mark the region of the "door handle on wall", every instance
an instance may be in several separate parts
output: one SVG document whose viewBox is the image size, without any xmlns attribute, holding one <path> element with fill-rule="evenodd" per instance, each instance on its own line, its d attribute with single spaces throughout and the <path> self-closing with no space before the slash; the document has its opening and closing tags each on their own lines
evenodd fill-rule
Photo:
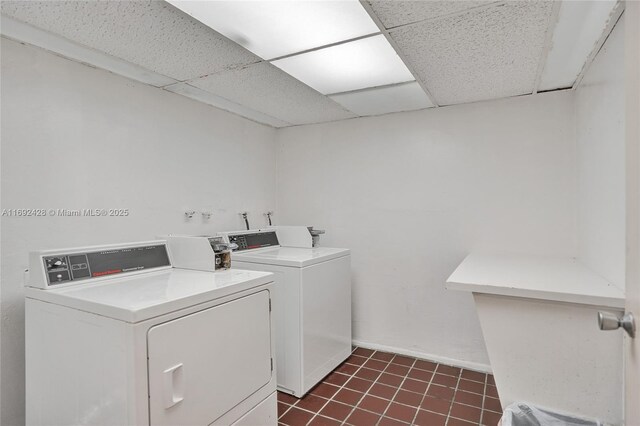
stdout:
<svg viewBox="0 0 640 426">
<path fill-rule="evenodd" d="M 184 381 L 183 364 L 180 363 L 164 371 L 164 394 L 165 410 L 179 403 L 184 400 Z"/>
<path fill-rule="evenodd" d="M 623 328 L 631 338 L 635 337 L 636 326 L 635 325 L 635 320 L 632 313 L 626 313 L 621 317 L 619 317 L 615 314 L 607 312 L 598 312 L 598 323 L 600 330 L 608 331 L 609 330 L 615 330 L 619 328 Z"/>
</svg>

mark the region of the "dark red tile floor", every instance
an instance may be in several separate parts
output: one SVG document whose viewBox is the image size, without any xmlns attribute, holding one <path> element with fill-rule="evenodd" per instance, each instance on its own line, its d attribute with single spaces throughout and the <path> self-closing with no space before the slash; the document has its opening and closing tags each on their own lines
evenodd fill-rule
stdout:
<svg viewBox="0 0 640 426">
<path fill-rule="evenodd" d="M 290 426 L 315 425 L 351 425 L 355 426 L 392 425 L 462 426 L 479 425 L 496 426 L 501 416 L 501 408 L 492 375 L 399 355 L 361 348 L 355 348 L 351 356 L 303 398 L 299 399 L 283 393 L 278 392 L 278 408 L 279 424 Z"/>
</svg>

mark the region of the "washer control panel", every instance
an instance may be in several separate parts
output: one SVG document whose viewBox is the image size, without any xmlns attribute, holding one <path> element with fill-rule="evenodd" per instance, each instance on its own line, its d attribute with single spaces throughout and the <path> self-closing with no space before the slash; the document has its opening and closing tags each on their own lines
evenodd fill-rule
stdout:
<svg viewBox="0 0 640 426">
<path fill-rule="evenodd" d="M 268 231 L 266 232 L 258 232 L 239 234 L 228 235 L 229 243 L 235 243 L 238 247 L 233 251 L 241 251 L 274 246 L 278 246 L 279 242 L 275 231 Z"/>
<path fill-rule="evenodd" d="M 111 246 L 102 250 L 95 250 L 80 252 L 72 250 L 51 254 L 47 253 L 41 256 L 46 280 L 46 287 L 69 283 L 75 281 L 150 269 L 171 266 L 167 250 L 166 244 L 154 244 L 150 245 L 115 247 Z"/>
</svg>

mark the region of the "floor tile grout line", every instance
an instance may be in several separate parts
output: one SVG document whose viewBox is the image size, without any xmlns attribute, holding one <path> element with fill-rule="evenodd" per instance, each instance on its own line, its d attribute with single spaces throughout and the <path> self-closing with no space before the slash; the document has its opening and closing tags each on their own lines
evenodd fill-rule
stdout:
<svg viewBox="0 0 640 426">
<path fill-rule="evenodd" d="M 363 394 L 356 404 L 350 404 L 336 400 L 332 397 L 328 398 L 318 395 L 314 395 L 320 398 L 327 400 L 318 411 L 313 411 L 296 405 L 299 400 L 292 405 L 279 401 L 280 402 L 288 407 L 278 419 L 282 418 L 293 406 L 299 410 L 307 412 L 314 415 L 310 421 L 312 421 L 316 416 L 327 417 L 318 413 L 331 401 L 345 405 L 347 405 L 366 412 L 378 415 L 382 415 L 380 414 L 357 406 L 365 396 L 370 396 L 392 402 L 407 407 L 430 412 L 436 414 L 443 415 L 445 414 L 421 408 L 422 404 L 426 398 L 431 398 L 445 400 L 447 399 L 430 396 L 427 393 L 431 385 L 443 386 L 437 383 L 427 382 L 423 381 L 424 383 L 428 383 L 427 389 L 422 396 L 421 403 L 416 406 L 396 401 L 393 398 L 389 399 L 376 395 L 370 394 L 368 390 L 364 392 L 360 392 L 354 389 L 348 388 L 343 385 L 337 385 L 330 383 L 325 383 L 338 388 L 335 394 L 339 393 L 343 389 L 352 391 Z M 493 410 L 485 409 L 476 405 L 468 404 L 450 399 L 450 404 L 454 403 L 481 410 L 482 412 L 487 411 L 497 414 L 501 414 L 501 413 Z M 421 393 L 399 388 L 394 395 L 395 396 L 400 390 L 420 395 Z M 373 381 L 371 387 L 376 384 L 391 387 L 396 387 L 375 381 Z M 460 389 L 444 386 L 455 391 L 454 393 L 460 390 Z M 356 410 L 352 410 L 349 415 L 350 415 Z M 356 376 L 347 376 L 351 378 Z M 370 381 L 370 380 L 363 379 L 363 380 Z M 409 376 L 407 379 L 411 379 Z M 454 417 L 452 417 L 458 419 L 460 418 Z"/>
<path fill-rule="evenodd" d="M 388 405 L 382 414 L 382 415 L 378 421 L 378 425 L 384 416 L 385 418 L 385 415 L 389 409 L 395 398 L 401 389 L 408 376 L 404 376 L 403 380 L 401 382 L 398 386 L 395 392 Z M 414 359 L 410 367 L 409 368 L 409 372 L 413 366 L 416 362 L 418 360 L 414 358 Z"/>
<path fill-rule="evenodd" d="M 358 405 L 367 394 L 369 389 L 376 383 L 377 378 L 376 380 L 374 380 L 366 391 L 362 392 L 362 395 L 358 401 L 358 402 L 352 405 L 352 409 L 345 418 L 340 425 L 345 425 L 349 418 L 357 408 Z M 351 375 L 351 379 L 352 378 L 356 377 L 357 372 L 361 370 L 359 369 L 365 368 L 364 366 L 368 360 L 375 360 L 373 357 L 377 351 L 374 350 L 364 363 L 360 365 L 358 369 Z M 359 377 L 357 377 L 363 380 L 367 380 Z M 379 378 L 382 372 L 380 372 Z"/>
<path fill-rule="evenodd" d="M 450 387 L 441 385 L 437 383 L 428 382 L 423 380 L 421 381 L 428 384 L 427 389 L 424 394 L 423 394 L 405 389 L 400 389 L 393 395 L 395 396 L 400 390 L 403 391 L 412 393 L 423 396 L 422 402 L 425 398 L 425 397 L 443 400 L 447 400 L 445 399 L 431 396 L 426 394 L 431 384 L 446 387 L 455 391 L 455 388 Z M 381 399 L 401 405 L 406 407 L 413 408 L 422 409 L 420 405 L 416 406 L 400 402 L 393 400 L 393 397 L 390 399 L 376 395 L 370 394 L 368 390 L 364 394 L 364 396 L 370 396 Z M 374 381 L 373 385 L 377 384 L 393 388 L 396 388 L 401 385 L 395 386 L 377 382 L 378 381 Z M 356 406 L 355 408 L 374 414 L 381 415 L 381 414 Z M 443 413 L 438 413 L 427 409 L 423 409 L 423 411 L 428 411 L 435 414 L 444 415 Z M 459 404 L 467 406 L 474 408 L 480 408 L 473 405 L 461 403 Z M 406 379 L 418 380 L 407 376 Z M 435 372 L 429 372 L 433 375 Z M 448 401 L 451 403 L 454 401 Z"/>
<path fill-rule="evenodd" d="M 328 400 L 316 414 L 316 415 L 311 418 L 307 424 L 313 421 L 316 417 L 321 416 L 320 411 L 326 407 L 331 401 L 342 404 L 344 403 L 333 399 L 342 389 L 346 389 L 350 390 L 355 391 L 355 390 L 349 388 L 345 388 L 345 385 L 353 378 L 354 378 L 356 373 L 363 367 L 364 363 L 355 370 L 353 374 L 348 375 L 350 378 L 344 382 L 334 394 Z M 364 392 L 363 395 L 353 407 L 353 408 L 345 418 L 345 419 L 341 421 L 330 417 L 328 417 L 339 422 L 342 426 L 349 417 L 359 402 L 364 396 Z M 376 351 L 374 351 L 366 358 L 365 363 L 374 355 Z M 350 356 L 353 356 L 355 351 L 360 348 L 356 346 L 352 351 Z M 353 365 L 352 363 L 348 365 Z M 348 403 L 344 405 L 349 405 Z"/>
<path fill-rule="evenodd" d="M 325 406 L 332 400 L 328 399 L 327 400 L 314 414 L 307 423 L 308 424 L 312 422 L 316 417 L 320 416 L 320 413 Z M 300 407 L 299 409 L 301 409 Z"/>
<path fill-rule="evenodd" d="M 460 377 L 461 376 L 455 376 L 448 374 L 441 373 L 434 371 L 426 370 L 413 367 L 411 369 L 416 369 L 422 371 L 427 372 L 432 374 L 432 378 L 436 374 L 443 375 L 454 378 L 473 382 L 485 386 L 485 383 Z M 392 375 L 396 377 L 407 377 L 416 380 L 424 382 L 429 382 L 434 379 L 428 381 L 408 376 L 411 370 L 405 375 L 401 375 L 393 373 L 388 372 L 384 370 L 380 372 L 382 373 Z M 476 392 L 469 390 L 461 389 L 462 391 L 472 393 L 479 395 L 484 395 L 485 392 Z M 381 371 L 368 367 L 364 367 L 364 365 L 348 364 L 357 367 L 363 367 L 367 369 L 377 371 Z M 451 387 L 446 385 L 438 383 L 434 383 L 437 385 Z M 347 374 L 339 372 L 335 372 L 338 374 L 348 375 Z M 388 362 L 389 365 L 393 362 Z M 398 363 L 393 365 L 399 365 Z"/>
<path fill-rule="evenodd" d="M 364 379 L 362 379 L 367 381 L 372 382 L 372 384 L 367 391 L 363 392 L 361 392 L 342 386 L 334 385 L 329 383 L 329 386 L 330 385 L 341 388 L 335 393 L 337 394 L 340 390 L 344 388 L 344 389 L 354 391 L 359 393 L 363 393 L 363 395 L 360 400 L 361 401 L 365 396 L 369 396 L 385 400 L 391 402 L 392 402 L 392 400 L 376 395 L 369 393 L 369 391 L 373 386 L 377 384 L 393 388 L 396 388 L 396 386 L 388 385 L 389 384 L 380 383 L 376 381 L 372 381 Z M 365 409 L 356 405 L 354 407 L 363 411 L 381 416 L 382 414 L 381 413 L 377 413 L 370 410 Z M 350 404 L 346 404 L 342 402 L 338 401 L 333 400 L 333 397 L 328 399 L 333 401 L 336 402 L 347 405 L 352 405 Z M 298 409 L 312 413 L 310 410 L 307 410 L 303 408 L 297 407 Z M 413 408 L 415 408 L 406 404 L 398 403 L 399 404 Z M 322 398 L 327 399 L 327 398 L 322 397 Z M 323 417 L 322 414 L 321 417 Z"/>
<path fill-rule="evenodd" d="M 458 417 L 453 416 L 449 416 L 448 419 L 452 419 L 461 421 L 478 426 L 481 426 L 481 423 L 479 422 L 474 422 L 467 419 L 463 419 Z"/>
<path fill-rule="evenodd" d="M 384 417 L 402 422 L 392 417 L 388 417 L 387 414 L 392 404 L 396 403 L 402 406 L 416 410 L 410 424 L 414 424 L 426 398 L 431 397 L 428 392 L 433 385 L 437 385 L 454 390 L 454 396 L 449 402 L 449 409 L 445 419 L 447 423 L 452 419 L 473 423 L 466 419 L 461 419 L 452 415 L 453 404 L 456 403 L 481 410 L 479 424 L 483 423 L 485 411 L 497 414 L 502 413 L 491 410 L 485 410 L 484 405 L 487 398 L 493 398 L 487 394 L 489 373 L 484 373 L 484 382 L 461 377 L 465 368 L 459 368 L 459 374 L 455 376 L 437 371 L 440 365 L 446 365 L 427 360 L 434 365 L 433 371 L 417 367 L 418 358 L 405 357 L 413 359 L 410 364 L 393 363 L 393 359 L 401 355 L 380 351 L 372 350 L 368 357 L 354 353 L 361 347 L 355 347 L 349 356 L 357 356 L 365 359 L 360 365 L 350 364 L 347 359 L 341 364 L 347 364 L 357 368 L 350 374 L 333 370 L 327 375 L 336 374 L 344 375 L 346 379 L 342 385 L 324 382 L 324 378 L 321 382 L 337 388 L 331 397 L 327 398 L 321 395 L 314 395 L 327 400 L 318 410 L 314 411 L 297 406 L 302 399 L 298 399 L 291 404 L 284 401 L 277 401 L 289 407 L 278 418 L 279 422 L 294 407 L 302 411 L 312 414 L 309 423 L 319 417 L 331 419 L 343 425 L 348 425 L 347 420 L 357 409 L 378 416 L 378 424 L 382 421 Z M 319 414 L 330 402 L 334 402 L 345 405 L 351 408 L 344 420 L 340 420 Z M 387 406 L 383 412 L 379 413 L 359 407 L 359 405 L 367 395 L 387 401 Z M 455 401 L 455 395 L 462 391 L 482 396 L 481 406 Z M 401 390 L 421 396 L 419 403 L 413 405 L 395 401 Z M 348 403 L 334 399 L 344 389 L 362 394 L 355 403 Z M 395 390 L 389 399 L 369 393 L 375 385 L 387 386 Z M 423 393 L 401 388 L 408 379 L 428 384 Z M 462 380 L 483 384 L 483 390 L 481 394 L 460 388 Z M 347 387 L 346 385 L 353 377 L 370 383 L 365 391 L 361 391 Z M 444 384 L 434 382 L 435 374 L 443 374 L 450 377 L 456 377 L 456 383 L 455 388 Z M 396 385 L 392 385 L 378 381 L 384 373 L 403 379 Z M 374 380 L 356 376 L 364 368 L 374 371 L 378 374 Z M 392 365 L 408 368 L 407 373 L 403 375 L 387 372 L 387 368 Z M 431 380 L 426 380 L 408 376 L 414 370 L 428 372 Z M 364 367 L 369 360 L 374 360 L 385 364 L 383 369 Z M 389 360 L 374 358 L 376 353 L 389 354 L 394 355 Z M 443 414 L 425 408 L 424 411 L 439 415 Z M 447 400 L 443 398 L 432 397 L 438 399 Z"/>
<path fill-rule="evenodd" d="M 484 418 L 484 407 L 486 396 L 487 387 L 488 379 L 488 373 L 485 377 L 484 391 L 482 399 L 482 403 L 480 420 L 480 424 L 483 424 Z"/>
<path fill-rule="evenodd" d="M 493 413 L 500 414 L 494 410 L 485 409 L 481 406 L 458 401 L 454 401 L 450 401 L 457 404 L 488 411 Z M 400 389 L 400 390 L 414 394 L 423 396 L 421 402 L 425 399 L 424 397 L 443 400 L 447 400 L 444 398 L 440 398 L 432 396 L 426 394 L 405 389 Z M 378 398 L 392 401 L 381 396 L 370 394 L 368 391 L 362 392 L 349 388 L 344 387 L 344 389 L 353 391 L 359 393 L 363 393 L 363 396 L 369 395 Z M 433 385 L 446 387 L 455 391 L 456 388 L 426 381 L 421 381 L 428 384 L 427 391 Z M 396 401 L 393 402 L 410 408 L 421 407 Z M 373 383 L 371 384 L 373 385 L 377 384 L 393 388 L 394 386 L 369 380 L 362 379 Z M 354 405 L 352 404 L 347 404 L 341 401 L 334 401 L 337 402 L 348 405 Z M 358 408 L 368 412 L 374 413 L 374 412 L 357 407 Z M 459 392 L 468 392 L 462 389 L 458 389 Z M 338 387 L 338 385 L 327 383 L 333 386 Z M 475 395 L 482 396 L 482 394 L 473 393 Z M 407 379 L 416 380 L 408 376 Z M 298 408 L 306 411 L 310 411 L 299 407 Z M 426 411 L 431 411 L 426 409 L 422 409 Z M 443 414 L 441 413 L 433 412 L 437 414 Z M 326 399 L 328 398 L 322 397 L 320 397 Z M 286 405 L 290 405 L 285 403 L 284 403 Z"/>
<path fill-rule="evenodd" d="M 451 413 L 453 406 L 453 401 L 455 398 L 455 394 L 457 393 L 459 384 L 461 379 L 462 371 L 460 371 L 460 375 L 458 378 L 454 392 L 453 398 L 451 401 L 451 402 L 448 413 L 445 420 L 445 424 L 448 425 L 449 421 L 449 420 L 451 417 Z"/>
<path fill-rule="evenodd" d="M 415 406 L 398 402 L 394 400 L 371 394 L 368 391 L 363 393 L 352 389 L 331 384 L 329 384 L 335 387 L 339 387 L 339 389 L 336 394 L 341 390 L 344 389 L 364 394 L 357 403 L 355 404 L 348 404 L 337 400 L 316 395 L 320 398 L 328 400 L 317 412 L 301 407 L 295 406 L 298 410 L 304 411 L 314 415 L 310 421 L 317 416 L 323 417 L 327 417 L 333 420 L 340 421 L 338 420 L 318 413 L 327 405 L 328 402 L 334 402 L 349 406 L 370 413 L 382 416 L 384 414 L 378 413 L 357 406 L 365 396 L 370 396 L 394 403 L 410 408 L 415 408 L 419 411 L 420 410 L 427 411 L 434 414 L 443 415 L 449 417 L 450 415 L 437 412 L 427 409 L 421 408 L 421 405 Z M 453 400 L 448 400 L 441 398 L 431 396 L 424 393 L 421 403 L 427 398 L 432 398 L 447 401 L 452 405 L 454 403 L 468 407 L 475 408 L 484 411 L 488 411 L 497 414 L 502 414 L 493 410 L 485 410 L 485 409 L 474 405 L 466 404 Z M 283 417 L 294 405 L 283 403 L 289 407 L 279 418 Z M 401 390 L 417 394 L 419 395 L 420 393 L 415 392 L 404 389 L 398 389 L 394 396 Z M 459 418 L 451 415 L 452 418 L 469 422 L 468 420 Z M 372 386 L 380 383 L 372 382 Z M 427 392 L 431 384 L 428 385 Z M 352 410 L 351 414 L 355 410 Z M 451 388 L 455 390 L 455 388 Z M 346 422 L 346 420 L 342 423 Z"/>
<path fill-rule="evenodd" d="M 282 414 L 281 416 L 278 416 L 278 423 L 282 417 L 284 417 L 285 414 L 290 411 L 293 406 L 294 405 L 290 405 Z"/>
<path fill-rule="evenodd" d="M 352 408 L 345 418 L 342 422 L 341 425 L 344 425 L 349 418 L 357 408 L 358 405 L 366 395 L 366 392 L 363 392 L 362 395 L 355 404 L 352 404 Z M 369 387 L 373 386 L 374 382 L 371 383 L 373 384 Z"/>
<path fill-rule="evenodd" d="M 409 367 L 411 369 L 415 369 L 447 376 L 450 377 L 459 378 L 461 373 L 455 374 L 450 374 L 438 371 L 422 368 L 416 366 L 416 361 L 426 361 L 434 363 L 436 366 L 441 365 L 449 367 L 459 368 L 462 371 L 467 369 L 461 367 L 457 367 L 441 364 L 426 360 L 415 358 L 413 363 L 408 365 L 406 364 L 397 364 L 393 362 L 394 356 L 390 361 L 386 361 L 375 358 L 369 357 L 364 359 L 369 360 L 369 359 L 384 362 L 388 364 L 393 364 L 399 366 Z M 465 378 L 461 379 L 478 383 L 483 384 L 486 382 Z M 404 377 L 402 375 L 393 373 L 386 373 L 397 376 Z M 347 361 L 345 362 L 351 364 L 349 365 L 360 366 L 357 364 L 352 364 Z M 373 369 L 369 367 L 365 367 L 365 368 Z M 364 357 L 359 355 L 355 356 Z M 481 374 L 487 374 L 486 372 Z M 469 371 L 476 371 L 472 370 L 468 370 Z"/>
<path fill-rule="evenodd" d="M 360 367 L 356 369 L 356 370 L 352 375 L 348 375 L 350 378 L 344 382 L 341 386 L 338 386 L 338 390 L 329 398 L 328 399 L 326 403 L 316 412 L 315 416 L 312 417 L 307 424 L 311 423 L 316 417 L 321 416 L 320 413 L 329 403 L 333 401 L 338 403 L 342 403 L 333 399 L 341 390 L 345 388 L 346 383 L 348 383 L 350 379 L 354 377 L 354 375 L 358 370 L 359 372 Z M 355 347 L 352 351 L 350 355 L 347 359 L 348 361 L 348 358 L 354 355 L 354 352 L 360 347 Z M 327 416 L 327 417 L 337 421 L 338 422 L 342 423 L 340 420 L 332 418 Z M 366 358 L 366 360 L 370 359 L 374 352 Z M 332 374 L 335 370 L 330 373 L 328 374 Z M 344 361 L 341 365 L 345 363 Z"/>
<path fill-rule="evenodd" d="M 418 405 L 416 413 L 415 413 L 411 423 L 412 425 L 416 423 L 415 422 L 420 411 L 422 404 L 427 396 L 428 391 L 432 384 L 432 381 L 435 376 L 437 368 L 437 366 L 431 374 L 431 379 L 428 383 L 427 388 L 424 393 Z"/>
<path fill-rule="evenodd" d="M 314 386 L 314 388 L 322 384 L 327 384 L 332 386 L 339 387 L 332 397 L 326 398 L 319 395 L 314 395 L 327 400 L 316 412 L 297 406 L 298 403 L 305 397 L 311 394 L 311 392 L 309 392 L 302 397 L 297 399 L 283 414 L 283 416 L 294 406 L 298 409 L 306 412 L 314 414 L 311 418 L 306 424 L 308 424 L 314 420 L 317 416 L 324 417 L 320 413 L 328 403 L 332 401 L 334 396 L 341 390 L 344 388 L 344 384 L 340 386 L 325 382 L 324 379 Z M 351 352 L 350 356 L 359 348 L 355 347 Z M 325 378 L 331 374 L 335 372 L 335 369 L 328 374 Z M 279 421 L 282 416 L 278 417 Z M 339 420 L 330 418 L 337 421 Z M 345 362 L 343 361 L 341 365 Z M 339 402 L 338 400 L 334 402 Z"/>
<path fill-rule="evenodd" d="M 307 413 L 312 414 L 312 416 L 308 423 L 307 424 L 314 418 L 316 417 L 318 413 L 313 411 L 298 407 L 295 407 L 298 410 L 303 411 Z M 278 419 L 279 423 L 281 423 L 280 418 Z M 291 426 L 298 426 L 296 425 L 288 425 Z M 292 406 L 289 408 L 295 408 Z M 284 417 L 285 412 L 282 417 Z M 287 410 L 287 412 L 289 411 L 291 410 Z"/>
<path fill-rule="evenodd" d="M 476 422 L 468 421 L 470 420 L 463 419 L 456 417 L 448 417 L 451 419 L 461 421 L 465 423 L 468 423 L 469 425 L 480 426 L 480 423 Z"/>
<path fill-rule="evenodd" d="M 362 399 L 366 396 L 370 396 L 376 398 L 382 399 L 391 402 L 392 400 L 376 395 L 374 395 L 370 393 L 369 392 L 373 386 L 377 384 L 394 388 L 395 386 L 390 385 L 383 383 L 379 383 L 376 379 L 373 383 L 369 388 L 364 394 Z M 382 413 L 377 413 L 370 410 L 365 409 L 361 407 L 354 407 L 362 410 L 382 417 Z M 382 370 L 381 375 L 383 372 Z M 351 412 L 350 415 L 352 414 Z"/>
<path fill-rule="evenodd" d="M 350 416 L 354 413 L 357 408 L 358 410 L 358 405 L 366 395 L 369 395 L 368 392 L 377 382 L 377 379 L 380 378 L 384 371 L 383 369 L 376 379 L 372 383 L 369 387 L 363 394 L 357 404 L 355 404 L 341 425 L 345 425 Z M 374 359 L 373 356 L 378 351 L 374 351 L 368 359 Z M 387 366 L 388 366 L 396 355 L 394 355 L 391 360 L 387 362 Z M 361 369 L 359 369 L 355 371 L 352 377 L 355 377 L 355 374 Z M 364 365 L 366 362 L 361 365 L 361 368 L 365 368 Z M 363 410 L 369 412 L 371 411 L 365 410 Z"/>
<path fill-rule="evenodd" d="M 393 394 L 393 395 L 390 400 L 389 398 L 389 403 L 382 413 L 380 414 L 380 418 L 378 419 L 378 423 L 380 423 L 387 412 L 393 403 L 393 401 L 396 396 L 400 392 L 400 388 L 402 388 L 402 385 L 407 378 L 407 376 L 402 376 L 395 374 L 393 375 L 395 376 L 402 377 L 402 381 L 400 383 L 396 388 L 396 390 Z M 415 358 L 409 367 L 409 371 L 411 371 L 411 368 L 415 365 L 416 361 Z M 406 374 L 409 374 L 408 370 Z M 392 373 L 387 373 L 390 374 L 394 374 Z M 391 359 L 395 358 L 395 356 Z"/>
</svg>

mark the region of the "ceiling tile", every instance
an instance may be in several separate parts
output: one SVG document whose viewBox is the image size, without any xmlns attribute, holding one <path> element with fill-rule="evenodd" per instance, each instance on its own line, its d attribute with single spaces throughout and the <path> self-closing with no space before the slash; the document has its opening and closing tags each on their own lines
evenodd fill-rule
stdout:
<svg viewBox="0 0 640 426">
<path fill-rule="evenodd" d="M 357 0 L 325 1 L 274 0 L 242 1 L 232 0 L 202 1 L 168 0 L 175 6 L 266 60 L 374 33 L 379 33 L 379 29 L 365 10 Z"/>
<path fill-rule="evenodd" d="M 353 112 L 361 116 L 377 115 L 394 112 L 407 111 L 427 108 L 435 106 L 430 101 L 420 86 L 417 82 L 410 82 L 396 85 L 369 89 L 353 92 L 344 93 L 330 96 L 331 98 Z"/>
<path fill-rule="evenodd" d="M 384 35 L 378 35 L 286 58 L 271 62 L 276 66 L 323 94 L 330 94 L 414 80 L 414 78 Z"/>
<path fill-rule="evenodd" d="M 513 1 L 422 24 L 418 24 L 393 30 L 391 35 L 418 76 L 430 91 L 439 105 L 447 105 L 520 95 L 532 92 L 554 2 L 540 1 Z"/>
<path fill-rule="evenodd" d="M 226 99 L 190 85 L 186 83 L 182 82 L 164 87 L 165 90 L 182 95 L 189 98 L 236 114 L 260 123 L 269 125 L 277 128 L 290 126 L 291 124 L 262 113 L 250 109 L 242 105 L 237 104 Z"/>
<path fill-rule="evenodd" d="M 415 1 L 397 0 L 370 0 L 369 4 L 382 23 L 387 29 L 415 22 L 437 18 L 495 2 L 495 0 L 462 1 L 429 1 L 419 0 Z"/>
<path fill-rule="evenodd" d="M 218 95 L 233 102 L 293 124 L 304 124 L 338 120 L 355 117 L 353 113 L 346 110 L 330 99 L 322 95 L 270 64 L 265 62 L 259 64 L 251 65 L 244 68 L 227 71 L 190 81 L 189 84 L 211 93 Z"/>
<path fill-rule="evenodd" d="M 2 1 L 1 6 L 2 13 L 13 18 L 62 36 L 68 39 L 128 61 L 177 80 L 184 80 L 259 61 L 258 57 L 163 1 Z"/>
</svg>

